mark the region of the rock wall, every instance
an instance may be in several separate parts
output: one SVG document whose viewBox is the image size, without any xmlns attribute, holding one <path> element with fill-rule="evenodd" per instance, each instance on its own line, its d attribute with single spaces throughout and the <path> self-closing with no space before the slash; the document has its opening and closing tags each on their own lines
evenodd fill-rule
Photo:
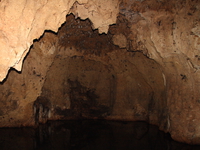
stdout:
<svg viewBox="0 0 200 150">
<path fill-rule="evenodd" d="M 1 99 L 0 104 L 0 126 L 3 127 L 28 126 L 33 126 L 35 123 L 35 118 L 33 115 L 34 110 L 33 105 L 34 102 L 41 93 L 41 90 L 49 67 L 52 63 L 55 56 L 54 51 L 55 53 L 56 47 L 56 41 L 57 37 L 51 33 L 45 33 L 44 37 L 39 42 L 35 42 L 24 62 L 23 69 L 21 73 L 17 72 L 14 70 L 10 70 L 9 74 L 7 78 L 0 86 L 1 91 L 0 95 Z"/>
<path fill-rule="evenodd" d="M 200 29 L 199 25 L 200 19 L 200 3 L 196 0 L 175 1 L 155 0 L 134 0 L 136 1 L 123 0 L 120 4 L 115 1 L 109 2 L 114 4 L 111 10 L 107 7 L 101 10 L 99 6 L 103 5 L 104 1 L 98 2 L 98 6 L 93 4 L 97 1 L 81 1 L 77 3 L 71 2 L 74 6 L 69 12 L 73 12 L 74 15 L 69 15 L 57 34 L 51 32 L 47 32 L 37 41 L 33 45 L 23 64 L 23 68 L 21 72 L 17 72 L 13 70 L 9 72 L 8 76 L 0 86 L 1 93 L 0 110 L 0 126 L 32 126 L 38 123 L 43 123 L 49 120 L 62 119 L 93 118 L 119 120 L 139 120 L 158 125 L 160 129 L 170 133 L 175 140 L 192 144 L 200 144 L 199 111 L 200 104 L 199 77 L 199 71 Z M 108 34 L 98 34 L 101 32 L 107 32 L 107 25 L 116 22 L 116 24 L 109 27 Z M 84 19 L 90 16 L 91 22 L 89 20 L 73 19 L 79 16 Z M 112 17 L 105 15 L 106 10 L 113 12 Z M 119 14 L 116 21 L 115 19 L 119 5 Z M 101 11 L 98 15 L 93 9 Z M 95 18 L 101 18 L 100 14 L 103 16 L 101 21 Z M 91 28 L 99 28 L 99 32 Z M 106 18 L 113 20 L 106 22 Z M 101 26 L 96 25 L 100 22 Z M 6 73 L 4 69 L 2 73 Z"/>
<path fill-rule="evenodd" d="M 199 41 L 200 40 L 199 33 L 200 29 L 199 25 L 200 17 L 199 18 L 200 10 L 200 5 L 199 1 L 193 1 L 188 0 L 184 1 L 148 1 L 136 2 L 133 4 L 128 1 L 123 2 L 119 11 L 128 18 L 131 23 L 130 27 L 132 32 L 129 35 L 131 42 L 134 51 L 139 50 L 157 62 L 162 66 L 163 74 L 166 80 L 166 96 L 167 100 L 166 105 L 168 122 L 167 123 L 166 130 L 170 132 L 172 137 L 177 140 L 192 143 L 199 143 L 200 139 L 199 116 L 199 95 L 200 97 L 199 88 L 199 52 L 200 48 Z"/>
</svg>

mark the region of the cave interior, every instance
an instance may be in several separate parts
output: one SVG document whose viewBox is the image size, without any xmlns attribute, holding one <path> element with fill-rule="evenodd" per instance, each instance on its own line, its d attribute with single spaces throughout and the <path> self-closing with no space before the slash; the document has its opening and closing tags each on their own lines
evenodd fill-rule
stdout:
<svg viewBox="0 0 200 150">
<path fill-rule="evenodd" d="M 13 127 L 36 126 L 51 120 L 77 120 L 92 119 L 109 120 L 132 121 L 144 121 L 158 126 L 160 130 L 170 133 L 174 140 L 191 144 L 200 144 L 200 102 L 199 98 L 200 94 L 199 87 L 200 76 L 198 70 L 199 56 L 197 51 L 200 47 L 200 36 L 193 30 L 190 32 L 184 32 L 195 26 L 192 22 L 185 26 L 181 25 L 190 17 L 193 16 L 191 20 L 198 18 L 199 10 L 189 9 L 189 12 L 182 11 L 182 8 L 177 8 L 177 16 L 174 16 L 168 5 L 164 5 L 160 2 L 161 11 L 156 13 L 160 14 L 154 18 L 145 13 L 144 6 L 140 8 L 137 6 L 129 8 L 122 4 L 115 24 L 110 25 L 107 33 L 99 33 L 97 29 L 93 29 L 92 22 L 88 19 L 82 19 L 72 14 L 67 15 L 65 23 L 59 28 L 58 32 L 46 30 L 40 38 L 35 40 L 24 60 L 22 70 L 18 71 L 11 68 L 6 78 L 0 85 L 0 127 Z M 189 48 L 195 51 L 191 52 L 184 50 Z M 152 18 L 152 23 L 147 19 Z M 180 15 L 185 17 L 176 17 Z"/>
</svg>

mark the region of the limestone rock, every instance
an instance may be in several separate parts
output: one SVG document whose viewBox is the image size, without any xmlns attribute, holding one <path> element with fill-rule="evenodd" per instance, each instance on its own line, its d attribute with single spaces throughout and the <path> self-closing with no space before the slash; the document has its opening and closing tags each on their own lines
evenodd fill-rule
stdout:
<svg viewBox="0 0 200 150">
<path fill-rule="evenodd" d="M 90 18 L 91 22 L 92 20 L 92 25 L 93 29 L 99 29 L 99 33 L 107 33 L 109 28 L 109 26 L 107 25 L 113 24 L 117 21 L 116 20 L 118 14 L 119 0 L 108 0 L 110 1 L 104 0 L 89 0 L 88 3 L 78 4 L 80 3 L 75 3 L 75 4 L 71 10 L 72 13 L 75 14 L 75 17 L 79 17 L 82 19 Z"/>
<path fill-rule="evenodd" d="M 99 33 L 107 32 L 109 24 L 115 23 L 116 17 L 118 13 L 118 0 L 107 1 L 93 0 L 80 0 L 77 2 L 74 0 L 64 0 L 55 1 L 41 0 L 37 1 L 29 0 L 7 1 L 3 0 L 0 4 L 0 42 L 0 80 L 1 81 L 5 78 L 10 67 L 12 67 L 19 71 L 21 70 L 23 59 L 26 55 L 28 53 L 29 49 L 32 44 L 34 39 L 40 38 L 45 30 L 51 30 L 57 32 L 58 28 L 63 24 L 65 20 L 65 16 L 69 13 L 72 6 L 75 8 L 74 13 L 78 13 L 80 17 L 85 17 L 82 19 L 90 18 L 93 23 L 94 28 L 99 28 Z"/>
</svg>

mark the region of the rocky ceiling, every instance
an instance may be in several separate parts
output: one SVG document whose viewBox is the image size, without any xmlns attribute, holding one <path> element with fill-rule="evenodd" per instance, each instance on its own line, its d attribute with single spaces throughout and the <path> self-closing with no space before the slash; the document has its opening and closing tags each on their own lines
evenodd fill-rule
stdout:
<svg viewBox="0 0 200 150">
<path fill-rule="evenodd" d="M 31 126 L 37 123 L 42 123 L 49 119 L 92 118 L 100 118 L 118 120 L 139 120 L 158 125 L 163 130 L 170 133 L 173 139 L 192 144 L 200 144 L 200 92 L 199 88 L 200 82 L 200 4 L 199 0 L 115 0 L 66 0 L 54 1 L 42 0 L 34 1 L 28 0 L 24 1 L 2 0 L 0 4 L 1 19 L 0 62 L 0 80 L 4 79 L 10 67 L 14 68 L 20 71 L 24 62 L 22 71 L 18 73 L 12 69 L 0 87 L 0 126 Z M 35 41 L 28 55 L 26 56 L 34 39 L 40 39 Z M 54 31 L 43 34 L 44 30 Z"/>
<path fill-rule="evenodd" d="M 93 29 L 98 29 L 100 33 L 107 33 L 109 25 L 115 23 L 118 12 L 119 0 L 109 0 L 111 1 L 104 0 L 61 0 L 57 1 L 41 0 L 33 1 L 35 0 L 21 0 L 17 1 L 11 0 L 2 0 L 0 3 L 0 14 L 1 18 L 0 31 L 0 56 L 1 54 L 0 61 L 0 80 L 2 81 L 6 76 L 8 69 L 12 67 L 20 71 L 22 66 L 22 63 L 24 58 L 28 52 L 30 47 L 33 43 L 33 40 L 38 38 L 42 35 L 45 30 L 50 30 L 56 32 L 61 25 L 65 22 L 65 16 L 70 13 L 72 13 L 77 17 L 79 17 L 83 19 L 90 18 L 92 25 Z"/>
</svg>

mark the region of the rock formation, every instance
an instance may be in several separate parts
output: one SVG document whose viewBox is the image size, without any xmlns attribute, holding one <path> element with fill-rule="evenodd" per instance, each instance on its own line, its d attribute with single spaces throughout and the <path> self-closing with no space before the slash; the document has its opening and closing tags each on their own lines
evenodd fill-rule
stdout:
<svg viewBox="0 0 200 150">
<path fill-rule="evenodd" d="M 0 55 L 5 57 L 0 57 L 0 81 L 2 81 L 6 76 L 8 69 L 12 67 L 21 72 L 21 70 L 23 59 L 26 55 L 29 49 L 32 44 L 34 39 L 37 39 L 43 34 L 44 30 L 50 30 L 56 32 L 60 26 L 64 23 L 66 14 L 73 12 L 76 16 L 85 19 L 89 17 L 92 23 L 94 29 L 98 28 L 100 33 L 107 32 L 108 30 L 108 25 L 115 23 L 118 12 L 118 7 L 119 3 L 118 0 L 105 1 L 99 0 L 62 0 L 56 1 L 40 0 L 36 1 L 30 0 L 25 0 L 13 1 L 2 0 L 0 3 L 0 14 L 1 18 L 0 31 L 0 42 L 1 48 Z M 105 3 L 107 4 L 105 8 Z"/>
<path fill-rule="evenodd" d="M 12 1 L 0 1 L 2 8 L 1 41 L 1 56 L 0 79 L 4 79 L 9 68 L 13 67 L 19 70 L 20 72 L 11 69 L 7 77 L 0 85 L 0 127 L 31 126 L 40 123 L 44 123 L 48 120 L 67 119 L 109 119 L 116 120 L 145 121 L 159 126 L 161 130 L 170 133 L 175 140 L 192 144 L 200 144 L 200 93 L 199 89 L 200 79 L 200 25 L 200 3 L 196 0 L 180 0 L 176 1 L 170 0 L 141 0 L 103 1 L 97 0 L 61 1 L 57 2 L 43 1 L 20 1 L 16 3 Z M 33 39 L 39 38 L 33 44 L 27 56 L 26 55 Z M 74 13 L 67 16 L 65 23 L 61 26 L 65 18 L 65 14 Z M 113 25 L 108 28 L 108 24 L 117 23 Z M 20 71 L 22 62 L 24 67 Z M 49 30 L 43 34 L 44 30 Z M 55 33 L 59 27 L 61 28 Z"/>
</svg>

